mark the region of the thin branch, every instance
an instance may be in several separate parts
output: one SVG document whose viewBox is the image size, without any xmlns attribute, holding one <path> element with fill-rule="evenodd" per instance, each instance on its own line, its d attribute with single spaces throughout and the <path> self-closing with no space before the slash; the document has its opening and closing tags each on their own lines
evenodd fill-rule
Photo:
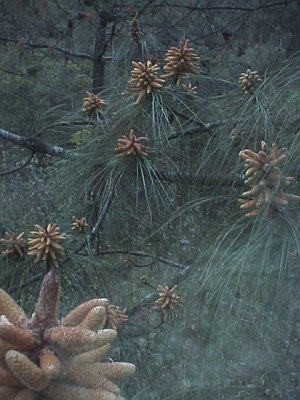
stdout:
<svg viewBox="0 0 300 400">
<path fill-rule="evenodd" d="M 211 123 L 201 123 L 203 124 L 198 123 L 198 126 L 191 128 L 188 129 L 184 131 L 180 131 L 176 132 L 168 137 L 168 140 L 173 140 L 179 137 L 192 135 L 194 134 L 206 132 L 210 131 L 212 129 L 222 125 L 226 124 L 227 121 L 222 120 Z"/>
<path fill-rule="evenodd" d="M 30 156 L 22 166 L 18 167 L 8 171 L 2 172 L 0 172 L 0 176 L 8 175 L 16 172 L 19 171 L 24 168 L 28 165 L 29 165 L 35 154 L 35 151 L 33 150 L 31 150 L 31 154 Z"/>
<path fill-rule="evenodd" d="M 79 58 L 86 59 L 93 61 L 94 61 L 94 57 L 88 54 L 82 53 L 76 53 L 65 49 L 56 45 L 33 43 L 30 41 L 25 41 L 24 43 L 28 48 L 39 49 L 55 50 L 59 52 L 61 52 L 75 58 Z M 8 42 L 17 43 L 20 41 L 19 40 L 11 38 L 6 38 L 0 37 L 0 41 L 7 43 Z"/>
<path fill-rule="evenodd" d="M 15 71 L 11 71 L 6 69 L 2 67 L 0 67 L 0 70 L 4 72 L 9 74 L 23 77 L 25 75 L 21 72 Z"/>
<path fill-rule="evenodd" d="M 152 177 L 161 181 L 173 183 L 179 180 L 183 181 L 187 184 L 193 184 L 210 186 L 214 186 L 217 184 L 224 186 L 222 187 L 237 186 L 241 186 L 244 184 L 241 178 L 235 175 L 231 175 L 229 174 L 225 176 L 216 175 L 208 174 L 200 174 L 196 176 L 191 174 L 181 174 L 176 172 L 168 171 L 159 171 Z"/>
<path fill-rule="evenodd" d="M 285 0 L 280 2 L 267 4 L 251 8 L 249 7 L 241 7 L 219 6 L 203 6 L 203 7 L 188 5 L 176 5 L 177 10 L 178 9 L 187 9 L 195 11 L 238 11 L 251 12 L 255 12 L 260 10 L 279 6 L 283 6 L 285 7 L 289 4 L 296 2 L 298 0 Z"/>
<path fill-rule="evenodd" d="M 112 189 L 109 193 L 106 201 L 103 207 L 100 212 L 97 220 L 96 223 L 92 229 L 91 234 L 90 232 L 91 239 L 94 239 L 98 233 L 104 221 L 108 211 L 114 198 L 115 194 L 115 186 L 117 181 L 116 180 Z"/>
<path fill-rule="evenodd" d="M 110 192 L 109 193 L 105 203 L 100 212 L 97 220 L 96 223 L 92 229 L 90 234 L 90 238 L 93 242 L 94 241 L 104 221 L 113 199 L 115 195 L 115 186 L 117 182 L 117 180 L 116 180 Z M 87 243 L 84 239 L 75 250 L 73 254 L 77 254 L 84 248 Z M 69 256 L 65 257 L 64 262 L 68 261 L 70 257 Z M 98 249 L 97 254 L 99 254 L 99 250 Z"/>
<path fill-rule="evenodd" d="M 148 267 L 152 265 L 157 261 L 162 263 L 167 264 L 175 268 L 184 270 L 186 267 L 186 265 L 181 264 L 168 259 L 162 256 L 156 255 L 153 254 L 140 251 L 121 250 L 117 249 L 119 250 L 107 250 L 101 251 L 101 250 L 96 254 L 99 255 L 109 255 L 120 254 L 134 256 L 148 258 L 146 257 L 151 258 L 151 261 L 147 263 L 141 264 L 137 263 L 133 261 L 132 262 L 135 267 Z"/>
</svg>

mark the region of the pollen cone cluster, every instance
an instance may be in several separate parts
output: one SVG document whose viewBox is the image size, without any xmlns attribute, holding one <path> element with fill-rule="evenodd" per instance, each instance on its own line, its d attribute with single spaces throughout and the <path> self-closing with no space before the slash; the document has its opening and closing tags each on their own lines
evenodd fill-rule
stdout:
<svg viewBox="0 0 300 400">
<path fill-rule="evenodd" d="M 129 156 L 131 155 L 138 156 L 142 157 L 147 156 L 153 152 L 150 150 L 142 144 L 143 140 L 145 142 L 149 142 L 149 139 L 146 137 L 138 137 L 133 129 L 132 128 L 129 134 L 129 137 L 125 135 L 118 139 L 118 147 L 114 150 L 120 155 L 125 155 Z"/>
<path fill-rule="evenodd" d="M 35 225 L 38 231 L 32 231 L 28 241 L 29 248 L 28 255 L 36 255 L 35 263 L 36 262 L 48 260 L 51 265 L 58 266 L 57 259 L 65 255 L 61 244 L 65 239 L 65 235 L 59 232 L 59 227 L 55 224 L 49 223 L 46 229 L 45 229 L 38 225 Z"/>
<path fill-rule="evenodd" d="M 171 287 L 168 286 L 158 285 L 156 289 L 159 295 L 159 297 L 155 302 L 154 309 L 159 309 L 163 310 L 164 314 L 164 319 L 167 319 L 169 313 L 181 304 L 181 296 L 176 293 L 177 286 L 176 284 Z"/>
<path fill-rule="evenodd" d="M 19 233 L 21 234 L 16 235 L 6 232 L 5 235 L 4 239 L 0 239 L 0 245 L 1 245 L 6 248 L 2 251 L 2 254 L 7 256 L 18 255 L 19 257 L 23 257 L 25 253 L 25 242 L 23 237 L 24 233 L 24 232 Z"/>
<path fill-rule="evenodd" d="M 72 230 L 76 232 L 82 232 L 86 231 L 89 226 L 86 221 L 86 218 L 77 218 L 74 216 L 73 215 L 72 219 L 74 222 L 72 224 Z"/>
<path fill-rule="evenodd" d="M 287 149 L 283 148 L 279 149 L 275 144 L 269 150 L 265 142 L 262 142 L 262 150 L 257 153 L 247 149 L 240 152 L 240 156 L 244 161 L 246 170 L 245 174 L 247 179 L 245 183 L 251 186 L 250 190 L 244 192 L 239 200 L 241 209 L 249 210 L 246 215 L 248 217 L 253 217 L 259 214 L 264 207 L 266 203 L 276 206 L 284 206 L 288 205 L 290 201 L 300 200 L 300 196 L 292 194 L 284 193 L 284 189 L 293 181 L 294 177 L 284 177 L 281 167 L 287 156 Z"/>
<path fill-rule="evenodd" d="M 131 78 L 128 83 L 128 91 L 139 95 L 136 101 L 136 104 L 140 103 L 145 96 L 153 92 L 154 90 L 162 88 L 165 81 L 164 79 L 159 78 L 158 74 L 159 68 L 158 64 L 152 64 L 151 60 L 144 63 L 140 62 L 132 61 L 133 69 L 131 73 Z"/>
<path fill-rule="evenodd" d="M 197 64 L 199 58 L 192 48 L 188 46 L 188 40 L 180 43 L 179 47 L 171 47 L 168 51 L 165 58 L 166 63 L 164 67 L 165 73 L 162 78 L 175 77 L 176 79 L 176 84 L 180 84 L 183 76 L 187 74 L 196 74 L 199 68 Z"/>
<path fill-rule="evenodd" d="M 81 400 L 85 399 L 94 400 L 122 400 L 119 389 L 113 381 L 120 378 L 125 378 L 131 375 L 136 368 L 133 364 L 121 362 L 105 362 L 111 343 L 117 336 L 116 330 L 110 329 L 103 329 L 107 318 L 106 307 L 110 304 L 106 298 L 94 299 L 80 305 L 72 311 L 61 321 L 57 319 L 59 301 L 60 287 L 53 268 L 43 280 L 39 297 L 33 316 L 29 318 L 13 299 L 4 291 L 0 289 L 0 400 Z"/>
<path fill-rule="evenodd" d="M 261 81 L 261 79 L 258 74 L 257 71 L 252 71 L 249 69 L 247 69 L 246 72 L 241 74 L 239 78 L 239 82 L 241 87 L 243 91 L 246 95 L 253 93 L 256 88 Z"/>
<path fill-rule="evenodd" d="M 83 111 L 87 113 L 90 117 L 92 115 L 93 111 L 103 108 L 103 107 L 106 103 L 107 102 L 99 97 L 99 96 L 87 91 L 85 95 L 83 106 Z"/>
</svg>

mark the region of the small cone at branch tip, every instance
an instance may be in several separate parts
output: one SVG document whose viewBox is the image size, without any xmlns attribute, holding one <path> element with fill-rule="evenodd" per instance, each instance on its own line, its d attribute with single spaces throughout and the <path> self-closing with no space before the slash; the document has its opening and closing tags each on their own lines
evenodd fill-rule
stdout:
<svg viewBox="0 0 300 400">
<path fill-rule="evenodd" d="M 70 326 L 70 327 L 79 325 L 83 320 L 91 309 L 98 306 L 106 306 L 109 304 L 109 300 L 105 298 L 102 298 L 98 299 L 93 299 L 81 304 L 71 311 L 62 321 L 62 326 Z"/>
<path fill-rule="evenodd" d="M 49 380 L 45 373 L 24 354 L 14 350 L 9 350 L 6 354 L 5 359 L 8 367 L 11 371 L 25 386 L 25 387 L 34 391 L 40 391 L 44 389 L 49 384 Z"/>
</svg>

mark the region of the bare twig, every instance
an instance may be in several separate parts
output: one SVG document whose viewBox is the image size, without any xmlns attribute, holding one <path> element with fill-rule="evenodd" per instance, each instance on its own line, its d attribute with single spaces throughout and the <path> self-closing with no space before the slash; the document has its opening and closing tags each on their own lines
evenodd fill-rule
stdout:
<svg viewBox="0 0 300 400">
<path fill-rule="evenodd" d="M 97 220 L 96 223 L 92 229 L 91 233 L 90 234 L 91 238 L 94 239 L 98 233 L 103 223 L 111 204 L 113 199 L 115 195 L 115 183 L 112 189 L 109 193 L 106 201 L 103 207 L 100 212 Z"/>
</svg>

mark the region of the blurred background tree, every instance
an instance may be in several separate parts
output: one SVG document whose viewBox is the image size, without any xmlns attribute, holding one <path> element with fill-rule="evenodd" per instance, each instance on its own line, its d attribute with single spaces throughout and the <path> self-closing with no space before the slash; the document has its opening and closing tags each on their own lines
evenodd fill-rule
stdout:
<svg viewBox="0 0 300 400">
<path fill-rule="evenodd" d="M 297 201 L 282 206 L 267 200 L 258 218 L 248 219 L 236 200 L 247 190 L 244 161 L 238 157 L 241 150 L 250 149 L 259 154 L 262 141 L 289 149 L 279 173 L 296 178 L 286 191 L 297 195 L 299 172 L 300 5 L 298 0 L 208 1 L 99 1 L 18 0 L 10 2 L 0 1 L 1 103 L 0 147 L 1 151 L 0 234 L 3 239 L 0 277 L 2 286 L 30 310 L 47 267 L 36 263 L 26 253 L 26 239 L 37 224 L 57 223 L 66 234 L 66 257 L 59 264 L 58 270 L 63 288 L 63 313 L 83 299 L 105 296 L 128 311 L 129 322 L 119 327 L 120 340 L 110 356 L 137 364 L 137 374 L 122 388 L 125 398 L 140 399 L 299 399 L 299 372 L 299 206 Z M 195 68 L 180 79 L 165 66 L 169 48 L 180 48 L 180 42 L 193 51 Z M 249 94 L 238 78 L 248 70 L 257 71 L 260 81 Z M 144 70 L 157 64 L 158 68 L 147 72 L 146 93 L 134 84 L 145 81 Z M 274 200 L 278 187 L 271 190 Z"/>
</svg>

